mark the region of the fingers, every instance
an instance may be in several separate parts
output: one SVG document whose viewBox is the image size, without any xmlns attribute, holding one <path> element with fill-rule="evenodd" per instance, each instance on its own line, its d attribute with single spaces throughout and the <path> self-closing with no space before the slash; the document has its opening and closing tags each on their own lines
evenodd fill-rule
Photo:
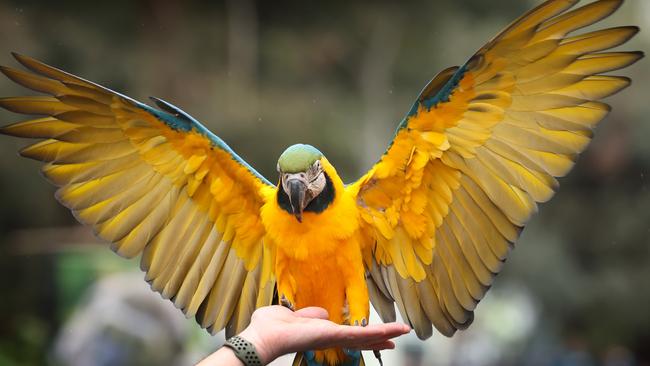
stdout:
<svg viewBox="0 0 650 366">
<path fill-rule="evenodd" d="M 408 333 L 411 328 L 403 324 L 395 323 L 388 324 L 378 324 L 365 327 L 343 326 L 338 326 L 336 336 L 331 339 L 336 346 L 340 346 L 346 348 L 355 348 L 368 345 L 388 345 L 389 339 Z"/>
<path fill-rule="evenodd" d="M 308 307 L 295 311 L 294 314 L 295 315 L 299 317 L 308 318 L 322 319 L 327 320 L 329 316 L 327 310 L 324 309 L 319 307 Z"/>
<path fill-rule="evenodd" d="M 375 324 L 364 327 L 359 327 L 341 326 L 341 331 L 345 333 L 345 334 L 354 338 L 363 338 L 365 337 L 370 338 L 387 339 L 402 335 L 410 332 L 411 328 L 405 324 L 397 323 L 388 323 L 384 324 Z"/>
<path fill-rule="evenodd" d="M 378 343 L 361 345 L 356 347 L 355 349 L 362 350 L 375 350 L 379 351 L 389 349 L 394 349 L 395 347 L 395 343 L 391 341 L 383 341 L 385 342 L 380 342 Z"/>
</svg>

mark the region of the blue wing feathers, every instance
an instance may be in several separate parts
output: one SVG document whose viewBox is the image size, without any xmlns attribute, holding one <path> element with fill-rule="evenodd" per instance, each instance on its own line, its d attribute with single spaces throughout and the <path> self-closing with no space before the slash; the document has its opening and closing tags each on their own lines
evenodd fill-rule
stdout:
<svg viewBox="0 0 650 366">
<path fill-rule="evenodd" d="M 452 93 L 456 88 L 464 75 L 467 69 L 466 65 L 463 65 L 452 77 L 438 93 L 434 97 L 428 98 L 422 101 L 422 103 L 426 108 L 430 109 L 434 107 L 438 104 L 442 102 L 448 102 L 449 98 Z"/>
<path fill-rule="evenodd" d="M 440 103 L 449 101 L 451 95 L 457 87 L 465 74 L 468 68 L 467 66 L 472 59 L 459 68 L 456 67 L 447 69 L 436 76 L 424 87 L 419 96 L 407 114 L 399 124 L 391 141 L 384 154 L 388 152 L 393 144 L 395 138 L 400 130 L 407 127 L 409 119 L 416 114 L 421 105 L 428 109 L 434 108 L 436 106 Z M 431 85 L 438 81 L 442 82 L 447 76 L 448 80 L 436 91 L 436 87 Z M 452 76 L 444 75 L 448 71 L 452 71 L 455 70 Z M 427 97 L 428 93 L 433 95 Z"/>
<path fill-rule="evenodd" d="M 171 128 L 177 131 L 188 132 L 193 130 L 206 137 L 214 147 L 218 148 L 230 154 L 235 161 L 246 168 L 262 182 L 269 185 L 274 185 L 252 167 L 229 147 L 224 141 L 209 130 L 199 122 L 184 111 L 170 103 L 158 98 L 150 97 L 160 109 L 152 108 L 151 106 L 129 99 L 133 103 L 147 112 L 153 115 Z"/>
<path fill-rule="evenodd" d="M 428 109 L 430 109 L 436 106 L 440 103 L 449 101 L 450 96 L 456 88 L 467 71 L 467 64 L 465 64 L 456 71 L 453 75 L 442 87 L 437 93 L 430 97 L 422 99 L 418 98 L 400 125 L 400 128 L 406 127 L 407 122 L 410 117 L 416 114 L 420 105 L 422 105 Z M 427 87 L 426 86 L 420 95 L 426 91 Z"/>
</svg>

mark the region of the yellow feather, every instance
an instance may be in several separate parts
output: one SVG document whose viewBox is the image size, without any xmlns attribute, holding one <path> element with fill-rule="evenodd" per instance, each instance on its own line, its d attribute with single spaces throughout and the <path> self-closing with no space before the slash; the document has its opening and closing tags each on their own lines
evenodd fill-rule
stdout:
<svg viewBox="0 0 650 366">
<path fill-rule="evenodd" d="M 184 169 L 184 173 L 188 175 L 195 173 L 201 166 L 206 159 L 207 159 L 207 155 L 192 155 L 187 161 L 187 162 Z"/>
<path fill-rule="evenodd" d="M 516 20 L 499 35 L 495 39 L 492 43 L 501 39 L 511 37 L 516 34 L 533 28 L 553 17 L 565 11 L 575 5 L 580 0 L 555 0 L 553 1 L 548 1 L 543 3 L 536 8 L 523 15 Z"/>
<path fill-rule="evenodd" d="M 64 122 L 52 117 L 45 117 L 37 119 L 25 121 L 13 124 L 0 128 L 0 132 L 12 136 L 34 138 L 56 138 L 61 135 L 74 130 L 79 127 L 78 125 L 66 122 Z"/>
<path fill-rule="evenodd" d="M 526 169 L 520 165 L 507 159 L 504 159 L 485 148 L 481 148 L 481 152 L 476 157 L 489 169 L 504 179 L 508 184 L 513 185 L 528 193 L 537 202 L 545 202 L 549 200 L 554 193 L 553 189 L 555 182 L 552 177 Z"/>
<path fill-rule="evenodd" d="M 74 107 L 75 109 L 82 110 L 98 115 L 109 116 L 109 117 L 113 115 L 113 111 L 111 110 L 110 106 L 99 102 L 93 99 L 84 96 L 72 95 L 61 95 L 56 97 L 56 98 L 66 105 Z"/>
<path fill-rule="evenodd" d="M 138 153 L 134 153 L 116 159 L 104 161 L 93 161 L 84 163 L 68 164 L 46 164 L 42 170 L 45 176 L 54 184 L 59 186 L 83 182 L 96 179 L 114 174 L 119 171 L 126 170 L 143 163 L 138 158 Z"/>
<path fill-rule="evenodd" d="M 474 247 L 482 262 L 491 273 L 498 273 L 502 267 L 503 263 L 501 259 L 505 258 L 508 248 L 504 244 L 500 249 L 501 255 L 497 256 L 494 252 L 498 249 L 491 250 L 491 246 L 488 241 L 487 237 L 493 237 L 501 243 L 505 243 L 505 239 L 496 232 L 494 226 L 488 221 L 480 210 L 467 195 L 463 188 L 459 192 L 459 197 L 455 204 L 451 206 L 453 212 L 457 221 L 452 224 L 454 230 L 463 230 L 468 236 L 468 240 Z M 487 283 L 482 280 L 483 285 L 489 286 L 492 279 Z M 475 230 L 471 229 L 475 225 L 481 230 Z"/>
<path fill-rule="evenodd" d="M 66 131 L 56 136 L 56 140 L 75 143 L 85 143 L 89 142 L 102 143 L 115 143 L 128 140 L 127 138 L 121 130 L 113 129 L 102 129 L 90 127 L 81 127 L 80 127 Z"/>
<path fill-rule="evenodd" d="M 135 187 L 141 182 L 145 182 L 154 177 L 155 173 L 146 164 L 140 164 L 131 168 L 119 171 L 111 175 L 93 180 L 65 186 L 57 191 L 57 198 L 76 209 L 83 209 L 110 198 L 122 192 L 128 187 Z"/>
<path fill-rule="evenodd" d="M 163 185 L 157 184 L 143 196 L 127 207 L 120 210 L 116 215 L 96 226 L 96 229 L 99 236 L 110 242 L 116 242 L 121 240 L 129 234 L 137 225 L 143 221 L 168 193 L 168 189 Z"/>
<path fill-rule="evenodd" d="M 435 281 L 440 287 L 439 294 L 442 299 L 441 303 L 444 304 L 444 307 L 449 314 L 453 321 L 460 324 L 465 323 L 469 318 L 468 312 L 461 304 L 457 298 L 452 287 L 453 280 L 450 275 L 442 259 L 442 255 L 440 253 L 441 249 L 436 249 L 433 262 L 431 266 Z M 439 242 L 439 237 L 435 240 Z M 469 300 L 471 304 L 473 300 Z"/>
<path fill-rule="evenodd" d="M 160 202 L 148 215 L 146 218 L 125 237 L 111 247 L 119 254 L 127 258 L 131 258 L 141 253 L 146 245 L 153 239 L 166 223 L 167 219 L 179 192 L 175 187 L 171 186 L 166 195 Z"/>
<path fill-rule="evenodd" d="M 582 80 L 585 76 L 584 75 L 568 73 L 563 71 L 550 76 L 518 84 L 516 89 L 513 92 L 513 97 L 517 97 L 521 95 L 534 95 L 557 90 L 569 86 Z M 512 113 L 511 111 L 507 111 L 506 114 Z"/>
<path fill-rule="evenodd" d="M 207 217 L 203 216 L 199 218 L 197 223 L 188 229 L 189 237 L 184 242 L 181 249 L 178 252 L 173 268 L 173 272 L 165 284 L 161 293 L 163 297 L 170 298 L 174 297 L 174 303 L 178 306 L 182 308 L 182 304 L 186 304 L 189 300 L 187 297 L 179 298 L 177 294 L 182 283 L 186 281 L 186 277 L 198 254 L 209 234 L 212 226 Z"/>
<path fill-rule="evenodd" d="M 178 237 L 183 231 L 184 225 L 189 218 L 192 219 L 193 206 L 184 191 L 182 191 L 170 215 L 169 220 L 165 227 L 158 234 L 145 248 L 142 259 L 142 266 L 147 272 L 147 280 L 153 279 L 159 276 L 162 272 L 170 256 L 173 256 L 173 246 L 176 242 L 174 239 Z"/>
<path fill-rule="evenodd" d="M 38 75 L 4 66 L 0 66 L 0 71 L 10 79 L 19 84 L 33 90 L 53 95 L 57 95 L 61 91 L 66 89 L 66 86 L 58 81 L 54 80 Z"/>
<path fill-rule="evenodd" d="M 590 76 L 579 82 L 556 91 L 554 93 L 590 100 L 596 100 L 604 98 L 619 92 L 620 91 L 630 85 L 631 81 L 629 78 L 614 76 L 609 76 L 597 75 L 595 76 Z"/>
<path fill-rule="evenodd" d="M 493 279 L 493 273 L 489 271 L 479 256 L 466 228 L 459 221 L 455 214 L 454 207 L 459 205 L 452 205 L 452 211 L 449 215 L 449 228 L 454 237 L 449 237 L 452 243 L 456 243 L 455 253 L 458 258 L 464 258 L 471 269 L 471 272 L 465 269 L 467 275 L 472 277 L 470 283 L 466 280 L 471 293 L 476 300 L 480 300 L 491 284 Z M 477 281 L 479 282 L 474 282 L 474 276 Z"/>
<path fill-rule="evenodd" d="M 63 163 L 81 163 L 91 161 L 102 161 L 114 159 L 126 156 L 135 152 L 133 145 L 127 141 L 106 144 L 100 143 L 70 143 L 49 139 L 29 146 L 20 151 L 21 156 L 46 162 Z"/>
<path fill-rule="evenodd" d="M 67 112 L 77 110 L 72 106 L 62 103 L 57 98 L 42 96 L 33 96 L 29 97 L 16 97 L 0 98 L 0 107 L 16 113 L 27 114 L 46 115 L 55 116 Z"/>
<path fill-rule="evenodd" d="M 233 313 L 238 300 L 240 291 L 247 272 L 241 260 L 231 251 L 228 256 L 224 268 L 215 283 L 210 300 L 215 299 L 215 305 L 219 305 L 218 311 L 215 311 L 216 315 L 212 327 L 218 329 L 222 329 L 226 324 Z M 233 267 L 232 271 L 225 272 L 229 262 L 233 262 Z"/>
<path fill-rule="evenodd" d="M 218 274 L 217 270 L 222 266 L 225 259 L 225 253 L 228 248 L 221 240 L 221 234 L 212 226 L 206 239 L 188 273 L 186 279 L 181 286 L 178 292 L 177 297 L 181 306 L 186 309 L 188 316 L 194 315 L 202 301 L 204 300 L 213 284 Z"/>
<path fill-rule="evenodd" d="M 72 110 L 72 111 L 61 113 L 56 115 L 56 118 L 60 120 L 80 125 L 89 126 L 100 128 L 109 128 L 116 129 L 120 127 L 116 123 L 114 116 L 107 116 L 99 115 L 85 111 L 77 110 Z"/>
<path fill-rule="evenodd" d="M 439 331 L 446 336 L 450 337 L 455 333 L 456 329 L 447 319 L 442 309 L 440 308 L 439 299 L 436 295 L 432 286 L 429 280 L 425 280 L 417 283 L 417 287 L 418 297 L 423 310 L 430 322 L 432 322 Z"/>
<path fill-rule="evenodd" d="M 602 53 L 582 56 L 562 71 L 568 73 L 584 75 L 596 74 L 620 69 L 628 66 L 634 63 L 643 57 L 642 53 L 634 52 L 614 52 L 610 53 Z"/>
<path fill-rule="evenodd" d="M 581 55 L 601 51 L 618 46 L 626 42 L 639 32 L 638 27 L 628 26 L 626 27 L 617 27 L 586 33 L 576 36 L 564 39 L 556 52 L 577 55 Z"/>
<path fill-rule="evenodd" d="M 473 310 L 478 302 L 477 300 L 481 299 L 485 289 L 478 281 L 469 263 L 468 259 L 464 254 L 456 238 L 450 228 L 446 221 L 440 228 L 441 236 L 441 240 L 440 246 L 443 259 L 448 265 L 448 270 L 453 267 L 452 276 L 459 275 L 461 279 L 456 288 L 452 282 L 452 287 L 454 287 L 456 295 L 467 310 Z M 472 299 L 470 303 L 465 297 L 466 292 Z M 462 288 L 462 296 L 460 294 Z"/>
<path fill-rule="evenodd" d="M 417 280 L 402 277 L 394 271 L 389 270 L 389 277 L 391 288 L 395 294 L 400 293 L 396 298 L 402 299 L 398 302 L 398 308 L 403 317 L 416 331 L 417 336 L 421 339 L 428 339 L 432 334 L 432 329 L 431 322 L 427 317 L 420 305 L 417 290 L 415 284 Z"/>
<path fill-rule="evenodd" d="M 209 293 L 197 311 L 196 317 L 202 327 L 210 327 L 213 329 L 218 329 L 222 328 L 223 324 L 215 324 L 220 310 L 224 308 L 224 302 L 230 300 L 225 298 L 225 291 L 227 279 L 223 276 L 239 281 L 234 277 L 239 276 L 240 278 L 243 274 L 241 271 L 236 273 L 238 263 L 232 256 L 232 252 L 228 251 L 224 256 L 223 261 L 214 278 L 214 283 Z M 233 309 L 226 309 L 227 312 Z"/>
<path fill-rule="evenodd" d="M 605 0 L 603 1 L 597 1 L 554 18 L 541 26 L 541 30 L 537 32 L 531 43 L 541 40 L 551 38 L 560 38 L 571 32 L 594 23 L 612 14 L 622 4 L 623 0 Z"/>
<path fill-rule="evenodd" d="M 87 207 L 77 207 L 73 206 L 78 202 L 69 201 L 59 198 L 63 204 L 73 209 L 73 213 L 78 220 L 86 224 L 98 224 L 102 223 L 110 218 L 115 216 L 121 211 L 128 207 L 139 199 L 155 186 L 160 181 L 160 177 L 155 175 L 151 172 L 146 182 L 139 182 L 131 186 L 125 187 L 118 185 L 115 186 L 122 189 L 119 193 L 104 200 L 97 199 L 97 202 Z"/>
</svg>

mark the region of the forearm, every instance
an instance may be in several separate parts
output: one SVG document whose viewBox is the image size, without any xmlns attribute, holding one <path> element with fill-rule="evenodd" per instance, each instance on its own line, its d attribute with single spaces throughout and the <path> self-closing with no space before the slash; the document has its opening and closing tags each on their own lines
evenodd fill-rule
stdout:
<svg viewBox="0 0 650 366">
<path fill-rule="evenodd" d="M 230 348 L 226 347 L 221 347 L 221 348 L 204 359 L 195 366 L 243 366 L 243 363 L 236 357 L 234 353 Z"/>
</svg>

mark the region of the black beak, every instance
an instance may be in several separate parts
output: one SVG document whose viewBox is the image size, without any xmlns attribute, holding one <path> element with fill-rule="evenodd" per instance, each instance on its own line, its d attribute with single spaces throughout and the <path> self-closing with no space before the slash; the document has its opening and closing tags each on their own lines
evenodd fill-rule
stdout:
<svg viewBox="0 0 650 366">
<path fill-rule="evenodd" d="M 307 187 L 302 181 L 296 179 L 292 179 L 286 182 L 289 189 L 289 198 L 293 213 L 298 221 L 302 223 L 302 214 L 304 207 L 303 207 L 305 200 L 305 195 Z"/>
</svg>

